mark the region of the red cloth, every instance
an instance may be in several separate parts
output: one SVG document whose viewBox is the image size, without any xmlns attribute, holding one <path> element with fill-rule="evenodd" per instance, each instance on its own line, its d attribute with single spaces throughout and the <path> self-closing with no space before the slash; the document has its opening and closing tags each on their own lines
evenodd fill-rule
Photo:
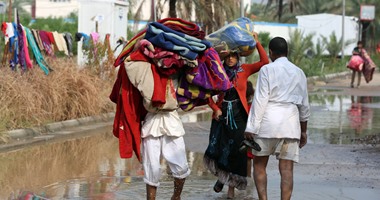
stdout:
<svg viewBox="0 0 380 200">
<path fill-rule="evenodd" d="M 111 101 L 117 104 L 115 117 L 113 127 L 113 133 L 115 137 L 119 138 L 119 150 L 121 158 L 131 158 L 134 151 L 139 161 L 141 161 L 140 142 L 141 144 L 141 121 L 144 119 L 147 112 L 144 107 L 142 101 L 142 97 L 140 93 L 130 82 L 127 75 L 125 69 L 123 62 L 120 66 L 119 72 L 111 93 L 110 96 Z"/>
<path fill-rule="evenodd" d="M 205 32 L 200 29 L 200 27 L 193 23 L 179 18 L 167 18 L 156 21 L 170 28 L 179 32 L 185 33 L 186 34 L 197 38 L 203 40 L 205 36 Z"/>
<path fill-rule="evenodd" d="M 168 79 L 167 77 L 161 76 L 160 75 L 158 71 L 156 66 L 152 64 L 151 67 L 153 75 L 154 81 L 154 90 L 152 98 L 152 104 L 154 107 L 158 107 L 164 105 L 166 102 L 166 95 L 165 97 L 166 91 L 166 86 Z M 130 56 L 130 57 L 132 61 L 142 61 L 149 62 L 149 59 L 139 50 L 135 50 L 137 51 L 132 52 Z"/>
<path fill-rule="evenodd" d="M 55 41 L 54 36 L 52 32 L 46 32 L 51 44 L 55 44 Z"/>
<path fill-rule="evenodd" d="M 352 55 L 348 64 L 347 67 L 348 68 L 352 69 L 352 70 L 361 72 L 362 70 L 362 69 L 364 62 L 363 58 L 359 55 Z"/>
<path fill-rule="evenodd" d="M 247 153 L 247 158 L 249 159 L 253 159 L 254 157 L 253 152 L 252 154 L 251 148 L 248 148 Z"/>
</svg>

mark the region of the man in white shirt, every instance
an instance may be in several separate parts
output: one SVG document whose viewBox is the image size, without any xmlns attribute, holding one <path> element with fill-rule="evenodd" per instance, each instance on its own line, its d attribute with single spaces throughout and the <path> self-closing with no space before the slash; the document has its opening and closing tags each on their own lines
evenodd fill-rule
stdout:
<svg viewBox="0 0 380 200">
<path fill-rule="evenodd" d="M 306 129 L 310 113 L 307 88 L 307 80 L 303 71 L 292 63 L 287 59 L 288 47 L 286 40 L 280 37 L 276 37 L 271 40 L 269 44 L 269 53 L 272 63 L 268 64 L 261 68 L 258 78 L 252 107 L 251 107 L 245 132 L 245 138 L 248 140 L 254 140 L 260 145 L 262 150 L 260 152 L 252 150 L 255 156 L 254 161 L 254 179 L 260 200 L 267 200 L 267 181 L 266 168 L 268 161 L 270 155 L 275 155 L 279 161 L 279 169 L 281 176 L 281 200 L 290 199 L 293 188 L 293 163 L 298 162 L 299 156 L 299 149 L 303 147 L 307 141 Z"/>
</svg>

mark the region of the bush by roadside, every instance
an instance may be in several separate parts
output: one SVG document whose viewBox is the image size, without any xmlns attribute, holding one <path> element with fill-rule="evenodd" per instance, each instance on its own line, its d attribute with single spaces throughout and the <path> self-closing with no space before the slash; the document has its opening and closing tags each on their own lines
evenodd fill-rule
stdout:
<svg viewBox="0 0 380 200">
<path fill-rule="evenodd" d="M 78 69 L 75 59 L 56 59 L 49 62 L 54 71 L 47 76 L 43 74 L 41 70 L 36 68 L 23 73 L 12 71 L 7 67 L 0 68 L 0 103 L 0 132 L 15 129 L 39 126 L 48 123 L 96 115 L 108 112 L 113 111 L 114 107 L 108 98 L 114 79 L 104 80 L 86 68 Z"/>
</svg>

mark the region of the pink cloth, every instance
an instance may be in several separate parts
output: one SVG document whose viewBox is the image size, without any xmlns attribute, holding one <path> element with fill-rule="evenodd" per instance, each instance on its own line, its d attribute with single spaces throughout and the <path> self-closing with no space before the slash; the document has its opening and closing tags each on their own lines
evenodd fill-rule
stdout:
<svg viewBox="0 0 380 200">
<path fill-rule="evenodd" d="M 362 66 L 360 65 L 364 64 L 364 62 L 363 58 L 359 55 L 352 55 L 352 56 L 347 66 L 349 68 L 355 71 L 362 71 Z"/>
<path fill-rule="evenodd" d="M 31 60 L 30 57 L 28 49 L 28 45 L 27 40 L 24 29 L 22 34 L 23 34 L 24 41 L 23 39 L 24 43 L 24 44 L 25 60 L 26 64 L 29 69 L 33 68 L 33 65 Z"/>
</svg>

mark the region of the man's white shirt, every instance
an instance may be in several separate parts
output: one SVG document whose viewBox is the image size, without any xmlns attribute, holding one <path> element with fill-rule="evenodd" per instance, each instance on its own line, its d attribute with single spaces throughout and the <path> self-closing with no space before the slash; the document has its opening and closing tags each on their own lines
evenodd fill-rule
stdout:
<svg viewBox="0 0 380 200">
<path fill-rule="evenodd" d="M 308 121 L 310 114 L 310 109 L 308 100 L 307 81 L 305 74 L 301 69 L 292 63 L 285 57 L 280 57 L 273 62 L 262 67 L 260 70 L 257 82 L 252 106 L 249 115 L 246 130 L 246 132 L 257 134 L 256 137 L 263 138 L 286 138 L 299 139 L 301 131 L 300 128 L 300 121 L 303 122 Z"/>
</svg>

